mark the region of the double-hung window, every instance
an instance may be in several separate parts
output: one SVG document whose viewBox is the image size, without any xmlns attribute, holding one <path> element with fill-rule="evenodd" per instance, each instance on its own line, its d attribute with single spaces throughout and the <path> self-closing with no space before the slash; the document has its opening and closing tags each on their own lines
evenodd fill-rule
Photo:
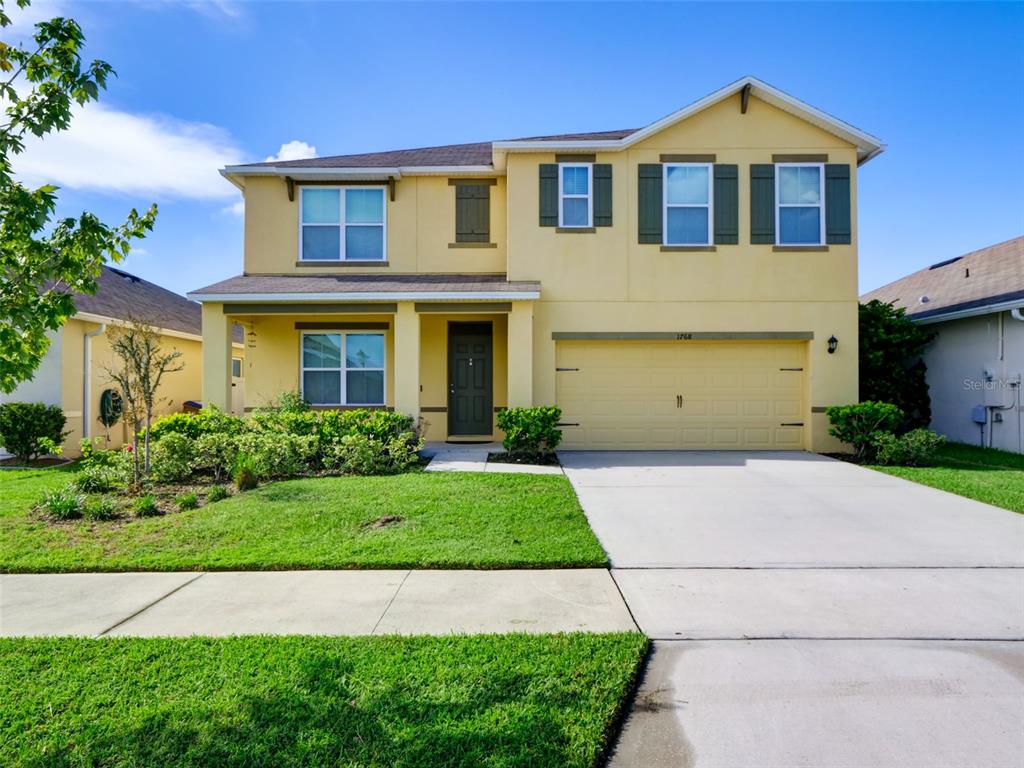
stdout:
<svg viewBox="0 0 1024 768">
<path fill-rule="evenodd" d="M 664 165 L 663 191 L 664 209 L 663 233 L 665 245 L 711 245 L 712 199 L 712 164 L 668 163 Z"/>
<path fill-rule="evenodd" d="M 300 187 L 300 261 L 385 261 L 385 192 L 383 187 Z"/>
<path fill-rule="evenodd" d="M 567 163 L 559 165 L 559 226 L 566 228 L 588 228 L 593 226 L 592 165 L 588 163 Z"/>
<path fill-rule="evenodd" d="M 825 241 L 824 188 L 824 164 L 777 164 L 776 169 L 776 221 L 777 245 L 822 245 Z"/>
<path fill-rule="evenodd" d="M 383 405 L 385 397 L 384 369 L 385 347 L 384 334 L 359 332 L 304 332 L 302 336 L 302 394 L 310 404 L 327 406 L 352 405 Z"/>
</svg>

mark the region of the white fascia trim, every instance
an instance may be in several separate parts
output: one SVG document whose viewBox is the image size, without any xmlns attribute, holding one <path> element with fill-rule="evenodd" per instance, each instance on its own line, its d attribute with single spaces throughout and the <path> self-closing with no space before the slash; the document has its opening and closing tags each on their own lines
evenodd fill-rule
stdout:
<svg viewBox="0 0 1024 768">
<path fill-rule="evenodd" d="M 883 151 L 885 147 L 881 140 L 854 127 L 753 77 L 748 76 L 728 85 L 657 121 L 619 140 L 569 141 L 506 141 L 493 143 L 494 152 L 532 152 L 556 150 L 593 150 L 620 151 L 737 93 L 749 84 L 752 95 L 805 119 L 857 146 L 859 161 L 862 164 Z"/>
<path fill-rule="evenodd" d="M 189 293 L 187 297 L 199 302 L 216 303 L 250 303 L 254 302 L 277 303 L 367 302 L 382 301 L 414 301 L 418 300 L 463 302 L 468 301 L 535 300 L 540 298 L 540 291 L 484 291 L 444 292 L 407 291 L 400 292 L 291 293 L 251 294 L 215 294 Z"/>
<path fill-rule="evenodd" d="M 504 171 L 498 171 L 490 165 L 472 166 L 461 165 L 455 166 L 420 166 L 345 168 L 303 167 L 289 167 L 237 165 L 226 167 L 220 170 L 221 175 L 229 179 L 233 176 L 289 176 L 297 180 L 364 178 L 379 178 L 383 180 L 392 177 L 399 179 L 405 174 L 422 175 L 470 176 L 504 176 Z"/>
<path fill-rule="evenodd" d="M 129 325 L 129 321 L 123 319 L 110 317 L 86 312 L 77 312 L 73 317 L 73 319 L 94 323 L 113 325 L 121 327 L 125 327 Z M 199 334 L 193 334 L 185 332 L 153 326 L 148 326 L 160 335 L 194 341 L 202 341 L 202 336 Z"/>
<path fill-rule="evenodd" d="M 924 325 L 947 321 L 1003 312 L 1024 307 L 1024 298 L 1007 301 L 934 315 L 925 318 L 917 319 L 912 315 L 908 315 L 909 319 L 918 324 Z"/>
</svg>

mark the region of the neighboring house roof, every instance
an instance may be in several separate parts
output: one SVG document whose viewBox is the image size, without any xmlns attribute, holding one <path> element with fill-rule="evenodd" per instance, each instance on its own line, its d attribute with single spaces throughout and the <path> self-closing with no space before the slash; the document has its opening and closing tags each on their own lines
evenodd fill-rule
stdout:
<svg viewBox="0 0 1024 768">
<path fill-rule="evenodd" d="M 1024 236 L 940 262 L 863 295 L 860 299 L 864 302 L 876 299 L 906 309 L 907 315 L 918 321 L 932 322 L 1000 311 L 1024 305 Z"/>
<path fill-rule="evenodd" d="M 317 300 L 334 301 L 345 299 L 357 301 L 413 299 L 463 300 L 510 299 L 534 299 L 539 297 L 540 283 L 536 281 L 508 281 L 505 274 L 478 275 L 456 274 L 427 274 L 381 275 L 362 274 L 358 275 L 241 275 L 200 289 L 188 295 L 202 301 L 313 301 Z"/>
<path fill-rule="evenodd" d="M 75 295 L 76 315 L 90 315 L 122 321 L 136 320 L 158 328 L 201 337 L 202 333 L 201 308 L 199 304 L 169 290 L 117 268 L 103 266 L 98 282 L 98 290 L 94 295 L 80 294 Z M 234 341 L 242 343 L 242 329 L 237 326 L 234 330 Z"/>
<path fill-rule="evenodd" d="M 345 171 L 370 173 L 375 170 L 399 177 L 404 172 L 438 172 L 461 168 L 478 172 L 503 171 L 506 152 L 516 152 L 558 150 L 592 151 L 620 151 L 729 97 L 739 94 L 749 94 L 799 117 L 856 146 L 860 164 L 885 150 L 880 140 L 749 75 L 643 128 L 596 132 L 550 135 L 500 141 L 471 143 L 284 161 L 271 161 L 225 167 L 220 173 L 238 184 L 236 177 L 251 175 L 296 175 L 300 171 L 325 174 L 333 169 L 338 174 Z"/>
</svg>

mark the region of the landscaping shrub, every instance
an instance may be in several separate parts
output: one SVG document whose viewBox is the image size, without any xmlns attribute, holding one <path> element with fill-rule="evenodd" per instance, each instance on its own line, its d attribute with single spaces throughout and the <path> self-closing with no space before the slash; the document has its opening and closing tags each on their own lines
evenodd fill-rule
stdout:
<svg viewBox="0 0 1024 768">
<path fill-rule="evenodd" d="M 188 492 L 178 496 L 175 500 L 175 502 L 179 510 L 183 511 L 197 509 L 199 506 L 199 500 L 197 494 L 194 492 Z"/>
<path fill-rule="evenodd" d="M 419 462 L 418 452 L 423 448 L 423 440 L 413 432 L 405 432 L 386 440 L 358 433 L 342 437 L 324 460 L 327 466 L 347 474 L 366 475 L 386 475 L 405 471 Z"/>
<path fill-rule="evenodd" d="M 321 413 L 311 411 L 289 411 L 272 408 L 255 410 L 246 424 L 248 431 L 268 433 L 289 434 L 304 436 L 315 435 L 318 431 Z"/>
<path fill-rule="evenodd" d="M 881 435 L 894 432 L 903 420 L 905 414 L 896 406 L 888 403 L 868 401 L 859 404 L 829 407 L 826 412 L 831 424 L 829 434 L 854 447 L 857 458 L 863 461 L 869 461 L 874 458 L 876 439 Z"/>
<path fill-rule="evenodd" d="M 84 495 L 80 494 L 73 484 L 68 484 L 45 495 L 39 505 L 41 509 L 54 519 L 65 520 L 76 518 L 81 516 L 85 499 Z"/>
<path fill-rule="evenodd" d="M 946 438 L 930 430 L 919 428 L 899 436 L 889 433 L 884 433 L 876 436 L 873 446 L 876 464 L 892 466 L 920 466 L 928 464 L 942 445 L 946 442 Z"/>
<path fill-rule="evenodd" d="M 80 442 L 82 456 L 79 463 L 80 470 L 76 475 L 74 482 L 80 491 L 87 493 L 102 493 L 125 489 L 131 484 L 133 473 L 133 459 L 131 453 L 125 449 L 107 450 L 98 450 L 92 441 L 85 439 Z"/>
<path fill-rule="evenodd" d="M 159 440 L 168 434 L 175 433 L 186 435 L 194 440 L 205 434 L 218 433 L 234 435 L 240 434 L 245 428 L 245 422 L 233 414 L 225 413 L 211 405 L 195 413 L 174 413 L 157 419 L 149 429 L 150 440 Z"/>
<path fill-rule="evenodd" d="M 194 470 L 210 474 L 216 482 L 229 475 L 233 465 L 238 450 L 235 437 L 222 433 L 209 433 L 201 436 L 195 441 L 194 454 L 191 465 Z"/>
<path fill-rule="evenodd" d="M 106 497 L 91 497 L 86 500 L 81 512 L 86 520 L 103 521 L 112 519 L 116 517 L 116 505 L 113 499 Z"/>
<path fill-rule="evenodd" d="M 149 517 L 159 515 L 160 513 L 155 497 L 151 494 L 146 494 L 135 499 L 133 503 L 133 511 L 137 517 Z"/>
<path fill-rule="evenodd" d="M 509 453 L 518 456 L 532 456 L 545 457 L 554 453 L 563 435 L 557 427 L 562 415 L 561 409 L 557 407 L 532 407 L 530 408 L 509 408 L 497 413 L 497 425 L 506 433 L 502 444 Z"/>
<path fill-rule="evenodd" d="M 298 476 L 307 472 L 316 448 L 316 442 L 313 436 L 254 432 L 241 435 L 235 440 L 239 455 L 244 454 L 250 466 L 259 480 Z"/>
<path fill-rule="evenodd" d="M 906 316 L 905 309 L 874 300 L 859 307 L 859 395 L 862 400 L 891 403 L 900 408 L 904 415 L 898 428 L 900 432 L 919 427 L 927 427 L 931 417 L 929 390 L 926 380 L 926 367 L 921 355 L 936 336 L 927 326 L 919 325 Z"/>
<path fill-rule="evenodd" d="M 226 487 L 222 485 L 214 485 L 208 489 L 206 498 L 208 503 L 214 503 L 230 496 L 230 493 Z"/>
<path fill-rule="evenodd" d="M 233 479 L 239 491 L 244 491 L 251 490 L 257 487 L 259 479 L 255 463 L 249 455 L 244 453 L 239 453 L 236 457 L 235 465 L 233 471 Z"/>
<path fill-rule="evenodd" d="M 188 435 L 178 432 L 168 432 L 155 442 L 152 448 L 152 478 L 160 482 L 178 482 L 191 477 L 193 464 L 196 458 L 196 440 Z"/>
<path fill-rule="evenodd" d="M 36 403 L 11 402 L 0 405 L 0 443 L 21 462 L 26 464 L 41 454 L 52 451 L 53 446 L 61 444 L 68 433 L 64 431 L 66 419 L 60 407 Z"/>
</svg>

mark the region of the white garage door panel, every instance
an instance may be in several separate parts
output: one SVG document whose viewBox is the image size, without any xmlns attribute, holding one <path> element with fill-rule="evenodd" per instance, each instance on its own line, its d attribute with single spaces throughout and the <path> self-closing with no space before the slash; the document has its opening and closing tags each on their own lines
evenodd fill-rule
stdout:
<svg viewBox="0 0 1024 768">
<path fill-rule="evenodd" d="M 805 343 L 798 342 L 559 341 L 557 351 L 557 401 L 563 411 L 563 422 L 579 425 L 562 427 L 564 448 L 619 449 L 800 449 L 804 444 L 804 429 L 792 423 L 803 421 L 805 376 L 804 369 Z"/>
</svg>

